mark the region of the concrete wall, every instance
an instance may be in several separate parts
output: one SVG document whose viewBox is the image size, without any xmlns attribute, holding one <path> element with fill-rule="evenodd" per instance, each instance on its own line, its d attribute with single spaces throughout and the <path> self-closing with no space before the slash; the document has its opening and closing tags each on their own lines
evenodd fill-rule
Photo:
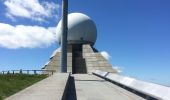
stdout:
<svg viewBox="0 0 170 100">
<path fill-rule="evenodd" d="M 110 72 L 117 73 L 117 70 L 113 69 L 111 64 L 98 52 L 95 52 L 92 47 L 88 44 L 86 44 L 82 46 L 82 52 L 79 53 L 83 53 L 79 55 L 82 55 L 76 58 L 76 69 L 77 73 L 91 73 L 95 70 L 100 70 Z M 51 70 L 56 70 L 56 72 L 60 72 L 60 60 L 61 50 L 57 50 L 56 52 L 55 50 L 51 57 L 49 61 L 49 63 L 44 66 L 44 69 Z M 68 72 L 72 72 L 72 56 L 73 58 L 72 51 L 72 45 L 68 45 L 67 62 L 67 67 L 68 65 L 67 70 Z"/>
<path fill-rule="evenodd" d="M 99 69 L 98 70 L 106 71 L 110 72 L 117 73 L 117 70 L 113 69 L 111 64 L 99 53 L 101 52 L 94 52 L 93 48 L 89 45 L 87 44 L 85 45 L 83 45 L 83 57 L 85 60 L 87 68 L 87 70 L 90 74 L 92 71 Z"/>
<path fill-rule="evenodd" d="M 60 65 L 61 59 L 60 58 L 61 54 L 61 50 L 58 48 L 57 50 L 53 52 L 51 57 L 50 58 L 48 62 L 42 69 L 49 70 L 55 70 L 56 72 L 60 72 L 61 66 Z M 67 64 L 68 68 L 67 66 L 67 72 L 72 72 L 72 46 L 68 45 L 67 50 L 68 51 L 67 56 Z"/>
</svg>

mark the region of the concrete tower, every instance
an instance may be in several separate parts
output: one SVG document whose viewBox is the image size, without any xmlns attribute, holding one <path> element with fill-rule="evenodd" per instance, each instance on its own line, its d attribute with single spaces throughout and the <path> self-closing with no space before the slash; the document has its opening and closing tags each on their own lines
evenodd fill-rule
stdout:
<svg viewBox="0 0 170 100">
<path fill-rule="evenodd" d="M 93 47 L 97 38 L 97 31 L 95 23 L 91 20 L 91 18 L 84 14 L 80 13 L 72 13 L 68 15 L 68 31 L 67 42 L 68 40 L 67 49 L 67 72 L 78 73 L 90 73 L 94 70 L 100 70 L 117 73 L 117 71 L 116 70 L 112 68 L 111 64 L 109 64 L 107 60 L 98 52 L 98 50 Z M 60 72 L 60 61 L 61 49 L 59 48 L 55 50 L 51 56 L 49 61 L 47 62 L 43 68 L 43 69 L 50 70 L 55 70 L 56 72 Z M 56 29 L 57 41 L 60 45 L 61 41 L 61 22 L 60 20 Z"/>
</svg>

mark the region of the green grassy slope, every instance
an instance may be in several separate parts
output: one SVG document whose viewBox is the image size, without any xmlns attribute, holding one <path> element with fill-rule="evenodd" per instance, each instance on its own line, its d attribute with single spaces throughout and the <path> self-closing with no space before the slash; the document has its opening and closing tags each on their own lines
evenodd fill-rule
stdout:
<svg viewBox="0 0 170 100">
<path fill-rule="evenodd" d="M 18 74 L 8 74 L 4 75 L 0 75 L 0 100 L 2 100 L 7 97 L 27 87 L 47 77 L 47 75 L 34 75 Z"/>
</svg>

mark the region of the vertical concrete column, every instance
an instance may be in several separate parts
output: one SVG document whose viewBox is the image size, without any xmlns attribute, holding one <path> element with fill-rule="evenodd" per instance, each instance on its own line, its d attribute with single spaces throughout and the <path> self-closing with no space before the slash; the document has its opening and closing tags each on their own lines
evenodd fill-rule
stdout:
<svg viewBox="0 0 170 100">
<path fill-rule="evenodd" d="M 67 22 L 68 8 L 68 0 L 62 0 L 62 29 L 61 44 L 61 71 L 62 73 L 66 73 L 67 71 L 67 33 L 68 29 L 67 26 Z"/>
</svg>

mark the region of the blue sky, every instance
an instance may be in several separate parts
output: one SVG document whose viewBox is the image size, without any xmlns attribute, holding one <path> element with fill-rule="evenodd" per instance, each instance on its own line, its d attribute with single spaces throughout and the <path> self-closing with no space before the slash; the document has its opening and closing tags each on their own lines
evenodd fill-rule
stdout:
<svg viewBox="0 0 170 100">
<path fill-rule="evenodd" d="M 69 0 L 69 12 L 79 12 L 84 13 L 91 17 L 94 21 L 96 23 L 98 34 L 97 40 L 95 46 L 99 51 L 105 51 L 111 56 L 110 61 L 112 65 L 117 67 L 122 70 L 122 74 L 144 80 L 170 86 L 170 72 L 170 27 L 170 1 L 166 0 L 102 0 Z M 55 49 L 59 47 L 55 40 L 55 28 L 61 16 L 61 0 L 17 0 L 19 1 L 11 0 L 1 0 L 0 3 L 0 64 L 0 70 L 21 69 L 39 69 L 48 61 L 50 56 Z M 33 5 L 35 3 L 36 7 Z"/>
</svg>

